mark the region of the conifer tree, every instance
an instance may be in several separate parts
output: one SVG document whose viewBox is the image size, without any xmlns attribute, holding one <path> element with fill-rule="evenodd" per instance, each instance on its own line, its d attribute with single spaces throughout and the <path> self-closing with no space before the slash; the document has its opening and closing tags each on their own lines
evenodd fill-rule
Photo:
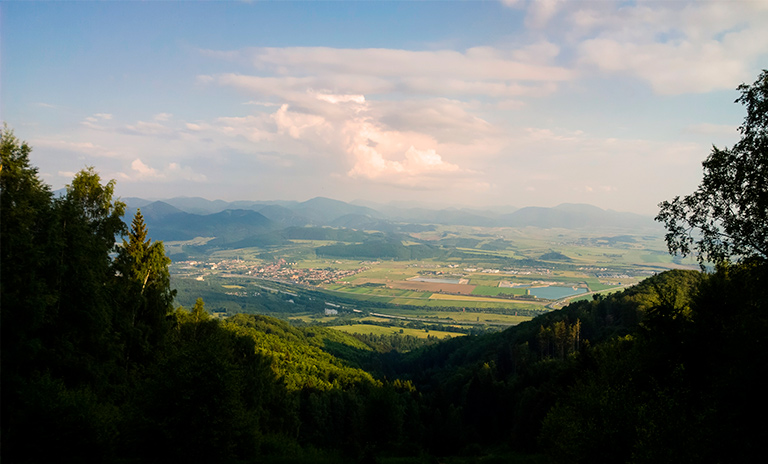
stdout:
<svg viewBox="0 0 768 464">
<path fill-rule="evenodd" d="M 162 340 L 168 328 L 167 316 L 172 312 L 172 303 L 176 292 L 170 289 L 170 278 L 168 267 L 171 261 L 165 254 L 163 243 L 159 241 L 154 242 L 149 238 L 145 222 L 139 209 L 132 220 L 131 227 L 118 252 L 117 267 L 122 283 L 124 309 L 118 316 L 126 341 L 126 355 L 129 360 L 147 356 Z"/>
</svg>

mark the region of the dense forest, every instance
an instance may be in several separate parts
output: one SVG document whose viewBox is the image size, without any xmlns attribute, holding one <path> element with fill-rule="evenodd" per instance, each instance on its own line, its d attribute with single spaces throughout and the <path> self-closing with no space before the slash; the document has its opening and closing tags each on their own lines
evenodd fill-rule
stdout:
<svg viewBox="0 0 768 464">
<path fill-rule="evenodd" d="M 750 462 L 757 459 L 768 436 L 768 398 L 761 389 L 768 372 L 768 264 L 766 260 L 768 152 L 768 71 L 752 86 L 740 86 L 748 115 L 742 128 L 742 141 L 731 149 L 714 150 L 705 163 L 705 180 L 694 195 L 664 203 L 659 217 L 668 227 L 670 251 L 697 254 L 710 271 L 667 271 L 619 293 L 576 303 L 501 332 L 463 337 L 419 347 L 374 337 L 354 337 L 320 326 L 294 326 L 272 317 L 240 314 L 221 321 L 208 315 L 202 298 L 189 308 L 175 306 L 163 243 L 151 241 L 140 211 L 125 225 L 123 203 L 113 198 L 114 182 L 103 182 L 91 167 L 78 173 L 62 196 L 54 196 L 29 160 L 31 149 L 6 128 L 2 131 L 1 203 L 2 457 L 5 462 L 469 462 Z"/>
</svg>

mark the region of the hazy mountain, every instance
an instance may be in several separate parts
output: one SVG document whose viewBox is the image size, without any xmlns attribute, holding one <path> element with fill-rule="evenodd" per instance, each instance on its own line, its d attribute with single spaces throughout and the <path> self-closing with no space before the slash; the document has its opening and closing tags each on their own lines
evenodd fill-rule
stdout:
<svg viewBox="0 0 768 464">
<path fill-rule="evenodd" d="M 497 225 L 497 220 L 491 213 L 462 209 L 463 210 L 453 209 L 432 210 L 421 208 L 406 208 L 408 209 L 391 210 L 390 213 L 392 220 L 402 222 L 412 222 L 424 224 L 463 225 L 487 227 Z"/>
<path fill-rule="evenodd" d="M 254 205 L 254 209 L 269 219 L 286 227 L 293 226 L 302 226 L 307 225 L 311 222 L 307 218 L 299 214 L 284 206 L 273 204 L 267 205 Z"/>
<path fill-rule="evenodd" d="M 652 218 L 632 213 L 620 213 L 584 204 L 562 204 L 553 208 L 537 207 L 528 207 L 522 208 L 510 214 L 499 216 L 499 225 L 514 227 L 564 228 L 569 229 L 643 229 L 659 227 Z"/>
<path fill-rule="evenodd" d="M 204 215 L 207 214 L 217 213 L 232 208 L 228 202 L 221 200 L 209 200 L 199 197 L 177 197 L 165 200 L 165 202 L 183 211 L 188 213 Z"/>
<path fill-rule="evenodd" d="M 352 214 L 367 215 L 373 217 L 382 217 L 381 213 L 371 208 L 360 206 L 352 205 L 348 203 L 323 197 L 317 197 L 301 203 L 291 209 L 296 213 L 307 218 L 311 222 L 318 225 L 326 225 L 338 218 L 345 215 Z"/>
<path fill-rule="evenodd" d="M 141 208 L 153 202 L 153 201 L 135 197 L 127 197 L 118 199 L 126 204 L 127 209 L 132 209 L 135 211 L 136 208 Z M 65 190 L 62 195 L 66 193 Z"/>
<path fill-rule="evenodd" d="M 128 205 L 126 219 L 127 223 L 139 207 L 155 238 L 165 240 L 185 240 L 200 236 L 216 236 L 218 243 L 229 243 L 242 240 L 268 230 L 312 225 L 365 230 L 393 231 L 406 224 L 435 224 L 489 227 L 527 227 L 632 231 L 661 228 L 652 218 L 631 213 L 621 213 L 584 204 L 562 204 L 553 208 L 539 207 L 526 207 L 507 214 L 497 214 L 488 210 L 404 208 L 382 206 L 385 210 L 379 211 L 367 206 L 355 205 L 327 198 L 319 197 L 303 202 L 210 201 L 202 198 L 180 198 L 151 202 L 137 198 L 124 199 Z M 211 213 L 193 213 L 189 211 L 215 211 Z"/>
<path fill-rule="evenodd" d="M 199 236 L 206 237 L 216 237 L 226 243 L 243 239 L 247 237 L 276 227 L 275 223 L 258 212 L 247 210 L 226 210 L 211 214 L 194 214 L 183 211 L 163 201 L 156 201 L 143 206 L 140 209 L 153 239 L 170 241 L 183 240 L 189 240 Z M 125 222 L 130 224 L 137 208 L 127 208 Z"/>
<path fill-rule="evenodd" d="M 328 224 L 332 227 L 337 227 L 360 230 L 375 230 L 387 232 L 396 230 L 396 226 L 388 221 L 372 217 L 368 215 L 355 213 L 351 213 L 339 217 L 335 219 Z"/>
<path fill-rule="evenodd" d="M 136 210 L 140 209 L 145 221 L 151 222 L 164 219 L 169 216 L 178 215 L 184 215 L 188 213 L 163 201 L 157 201 L 135 208 L 128 207 L 126 216 L 131 219 Z"/>
</svg>

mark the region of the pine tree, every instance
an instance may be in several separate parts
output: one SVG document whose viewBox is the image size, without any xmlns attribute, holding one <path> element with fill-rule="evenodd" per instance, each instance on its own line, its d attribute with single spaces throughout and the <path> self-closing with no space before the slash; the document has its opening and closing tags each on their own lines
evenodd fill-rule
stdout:
<svg viewBox="0 0 768 464">
<path fill-rule="evenodd" d="M 172 303 L 176 292 L 170 288 L 170 278 L 168 267 L 171 261 L 165 254 L 163 243 L 159 241 L 153 242 L 148 236 L 147 227 L 139 209 L 132 220 L 131 227 L 118 252 L 117 267 L 122 284 L 123 294 L 119 301 L 125 306 L 117 316 L 125 338 L 127 360 L 139 361 L 150 355 L 155 347 L 161 343 L 169 326 L 168 317 L 173 310 Z"/>
</svg>

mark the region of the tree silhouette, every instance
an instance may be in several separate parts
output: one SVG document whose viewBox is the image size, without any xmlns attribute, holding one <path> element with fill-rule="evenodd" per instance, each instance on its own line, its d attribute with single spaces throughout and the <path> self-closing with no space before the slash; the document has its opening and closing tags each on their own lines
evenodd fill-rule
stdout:
<svg viewBox="0 0 768 464">
<path fill-rule="evenodd" d="M 682 198 L 676 197 L 670 202 L 662 201 L 656 220 L 664 223 L 667 229 L 666 240 L 670 252 L 685 255 L 695 253 L 701 265 L 706 261 L 721 263 L 734 258 L 741 260 L 751 257 L 768 258 L 768 70 L 764 70 L 752 85 L 740 84 L 741 96 L 735 101 L 746 106 L 747 116 L 739 128 L 742 138 L 731 149 L 713 147 L 712 152 L 703 163 L 704 171 L 703 180 L 695 192 Z"/>
</svg>

